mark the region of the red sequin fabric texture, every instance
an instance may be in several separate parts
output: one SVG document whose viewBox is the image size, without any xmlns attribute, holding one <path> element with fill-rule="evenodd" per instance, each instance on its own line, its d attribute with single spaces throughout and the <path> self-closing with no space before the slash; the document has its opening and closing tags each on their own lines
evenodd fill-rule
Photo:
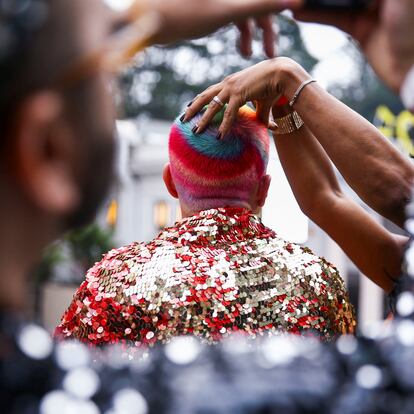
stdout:
<svg viewBox="0 0 414 414">
<path fill-rule="evenodd" d="M 354 310 L 349 301 L 343 281 L 335 267 L 309 250 L 288 242 L 277 236 L 274 231 L 264 226 L 259 218 L 246 209 L 226 209 L 207 210 L 179 222 L 173 227 L 165 229 L 150 243 L 134 243 L 107 253 L 100 262 L 90 269 L 56 331 L 58 337 L 75 338 L 93 344 L 128 342 L 142 348 L 158 342 L 168 342 L 170 338 L 180 335 L 195 335 L 209 342 L 214 342 L 233 332 L 241 332 L 251 336 L 288 332 L 302 334 L 316 334 L 326 341 L 340 334 L 353 333 L 355 325 Z"/>
</svg>

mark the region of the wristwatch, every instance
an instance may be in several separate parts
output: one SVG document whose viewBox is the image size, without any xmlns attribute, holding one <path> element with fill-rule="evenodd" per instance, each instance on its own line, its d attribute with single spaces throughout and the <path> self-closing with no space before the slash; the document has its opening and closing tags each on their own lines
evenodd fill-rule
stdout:
<svg viewBox="0 0 414 414">
<path fill-rule="evenodd" d="M 294 132 L 299 129 L 304 125 L 303 121 L 297 112 L 294 111 L 283 117 L 274 119 L 275 123 L 276 123 L 277 127 L 273 132 L 274 134 L 279 135 L 285 135 Z"/>
</svg>

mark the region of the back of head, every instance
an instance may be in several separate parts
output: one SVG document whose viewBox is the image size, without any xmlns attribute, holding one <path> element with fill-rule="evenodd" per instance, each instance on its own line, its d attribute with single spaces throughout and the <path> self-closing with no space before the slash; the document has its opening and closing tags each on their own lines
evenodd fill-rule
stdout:
<svg viewBox="0 0 414 414">
<path fill-rule="evenodd" d="M 10 120 L 12 113 L 23 99 L 30 93 L 46 87 L 50 87 L 56 76 L 79 52 L 75 39 L 76 35 L 74 26 L 76 17 L 77 2 L 72 2 L 65 0 L 17 0 L 0 3 L 0 26 L 2 30 L 3 37 L 0 41 L 0 88 L 2 92 L 0 98 L 0 126 L 3 139 L 6 122 Z"/>
<path fill-rule="evenodd" d="M 216 138 L 223 111 L 217 115 L 207 130 L 201 134 L 193 134 L 192 129 L 201 117 L 201 113 L 188 122 L 184 123 L 177 119 L 171 129 L 169 141 L 169 153 L 171 173 L 181 204 L 188 210 L 194 212 L 207 209 L 234 206 L 251 208 L 251 198 L 260 181 L 266 174 L 269 151 L 269 135 L 267 129 L 256 117 L 256 112 L 244 105 L 239 111 L 237 119 L 227 136 L 219 140 Z"/>
<path fill-rule="evenodd" d="M 52 201 L 51 192 L 40 191 L 48 186 L 52 188 L 52 178 L 58 178 L 55 167 L 65 165 L 66 174 L 61 175 L 67 185 L 57 185 L 58 189 L 73 188 L 73 198 L 79 206 L 77 214 L 67 218 L 69 225 L 77 225 L 92 217 L 108 185 L 113 151 L 113 114 L 112 102 L 108 96 L 100 73 L 88 74 L 71 83 L 62 82 L 63 78 L 89 54 L 102 46 L 112 31 L 111 11 L 99 0 L 0 0 L 0 158 L 0 195 L 14 196 L 18 191 L 11 192 L 6 185 L 10 183 L 25 196 L 21 198 L 27 206 L 30 202 L 40 209 L 51 209 Z M 49 176 L 43 173 L 44 181 L 41 185 L 34 180 L 35 172 L 26 168 L 29 164 L 50 172 Z M 100 169 L 99 173 L 93 174 L 87 170 L 93 166 Z M 59 210 L 69 210 L 69 202 Z M 39 151 L 30 150 L 35 145 Z M 29 146 L 25 140 L 31 141 Z"/>
</svg>

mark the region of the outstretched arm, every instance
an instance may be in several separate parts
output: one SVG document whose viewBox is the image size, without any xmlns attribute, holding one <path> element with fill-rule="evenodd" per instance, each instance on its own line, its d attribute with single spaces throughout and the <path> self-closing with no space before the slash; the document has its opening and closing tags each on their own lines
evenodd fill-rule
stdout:
<svg viewBox="0 0 414 414">
<path fill-rule="evenodd" d="M 414 168 L 410 161 L 399 152 L 378 130 L 362 117 L 325 91 L 316 83 L 312 83 L 303 89 L 294 107 L 349 184 L 365 202 L 380 214 L 402 227 L 404 223 L 406 205 L 411 196 L 411 188 L 414 182 Z M 290 99 L 303 81 L 310 79 L 310 75 L 297 63 L 287 58 L 277 58 L 263 62 L 232 75 L 200 94 L 186 112 L 185 121 L 199 111 L 217 95 L 222 102 L 228 104 L 219 133 L 224 137 L 237 115 L 239 107 L 249 101 L 258 101 L 262 104 L 258 108 L 259 117 L 268 124 L 270 107 L 282 93 Z M 213 102 L 203 116 L 199 124 L 198 132 L 202 131 L 208 123 L 221 108 Z"/>
<path fill-rule="evenodd" d="M 356 203 L 345 196 L 341 190 L 331 163 L 325 151 L 306 125 L 289 135 L 274 135 L 277 148 L 281 162 L 296 198 L 303 212 L 316 223 L 334 239 L 361 271 L 375 283 L 385 290 L 390 291 L 393 286 L 393 279 L 397 279 L 400 273 L 403 247 L 407 238 L 392 234 L 379 225 L 365 210 Z M 275 117 L 283 116 L 281 108 L 274 108 Z"/>
<path fill-rule="evenodd" d="M 304 0 L 182 0 L 143 0 L 159 13 L 161 20 L 160 29 L 151 40 L 151 43 L 169 44 L 178 41 L 205 36 L 230 23 L 236 23 L 240 33 L 240 50 L 243 55 L 248 56 L 252 53 L 253 21 L 263 33 L 263 44 L 266 55 L 272 58 L 275 54 L 275 44 L 276 36 L 272 22 L 272 14 L 276 14 L 286 9 L 296 9 L 302 6 Z"/>
<path fill-rule="evenodd" d="M 414 168 L 410 160 L 404 156 L 370 123 L 361 116 L 332 96 L 317 84 L 312 84 L 304 89 L 297 102 L 295 108 L 348 183 L 364 201 L 380 214 L 403 228 L 405 219 L 405 207 L 411 197 L 411 189 L 414 182 Z"/>
</svg>

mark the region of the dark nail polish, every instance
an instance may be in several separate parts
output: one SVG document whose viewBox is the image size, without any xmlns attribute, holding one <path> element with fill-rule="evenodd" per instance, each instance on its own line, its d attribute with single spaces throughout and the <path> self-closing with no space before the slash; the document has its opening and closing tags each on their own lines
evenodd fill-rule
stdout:
<svg viewBox="0 0 414 414">
<path fill-rule="evenodd" d="M 192 99 L 187 105 L 187 107 L 190 107 L 192 105 L 193 101 Z"/>
<path fill-rule="evenodd" d="M 192 131 L 195 135 L 196 134 L 198 127 L 197 123 L 192 129 Z"/>
<path fill-rule="evenodd" d="M 185 117 L 185 112 L 180 118 L 180 122 L 183 122 Z"/>
<path fill-rule="evenodd" d="M 222 133 L 220 132 L 218 132 L 216 136 L 217 141 L 218 140 L 221 140 L 222 136 Z"/>
</svg>

